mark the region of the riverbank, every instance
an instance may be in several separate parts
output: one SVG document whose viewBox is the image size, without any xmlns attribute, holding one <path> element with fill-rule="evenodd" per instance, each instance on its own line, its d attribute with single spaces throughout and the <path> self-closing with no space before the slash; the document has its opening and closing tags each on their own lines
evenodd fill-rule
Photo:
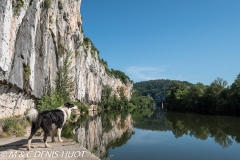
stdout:
<svg viewBox="0 0 240 160">
<path fill-rule="evenodd" d="M 42 139 L 44 138 L 41 136 L 37 137 L 34 137 L 32 141 L 31 147 L 34 147 L 29 151 L 28 151 L 26 146 L 28 137 L 24 137 L 4 138 L 0 138 L 0 160 L 11 160 L 16 159 L 21 160 L 25 160 L 52 159 L 64 160 L 68 159 L 95 160 L 99 160 L 99 158 L 97 157 L 85 148 L 71 139 L 61 138 L 65 141 L 61 143 L 58 142 L 52 143 L 51 144 L 51 139 L 52 138 L 48 137 L 48 142 L 50 146 L 49 148 L 45 148 Z"/>
</svg>

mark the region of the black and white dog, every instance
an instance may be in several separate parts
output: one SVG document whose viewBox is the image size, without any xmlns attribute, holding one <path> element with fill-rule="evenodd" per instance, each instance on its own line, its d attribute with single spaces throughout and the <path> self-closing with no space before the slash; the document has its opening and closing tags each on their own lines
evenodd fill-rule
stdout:
<svg viewBox="0 0 240 160">
<path fill-rule="evenodd" d="M 33 136 L 41 126 L 44 132 L 44 136 L 43 140 L 45 144 L 45 148 L 50 147 L 47 143 L 47 137 L 50 133 L 51 132 L 52 141 L 54 142 L 54 132 L 52 126 L 53 128 L 54 124 L 57 129 L 58 140 L 59 142 L 63 142 L 63 140 L 61 138 L 61 131 L 64 124 L 70 117 L 72 108 L 73 109 L 78 109 L 77 107 L 70 103 L 65 103 L 64 105 L 54 110 L 49 110 L 43 111 L 39 113 L 38 112 L 36 109 L 32 109 L 28 111 L 27 117 L 32 121 L 32 125 L 30 137 L 28 139 L 27 149 L 30 150 L 31 148 L 31 141 Z"/>
</svg>

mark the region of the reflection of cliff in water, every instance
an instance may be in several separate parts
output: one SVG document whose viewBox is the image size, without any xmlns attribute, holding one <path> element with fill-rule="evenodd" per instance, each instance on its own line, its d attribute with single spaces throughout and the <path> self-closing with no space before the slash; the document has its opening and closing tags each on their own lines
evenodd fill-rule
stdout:
<svg viewBox="0 0 240 160">
<path fill-rule="evenodd" d="M 165 132 L 167 131 L 171 134 L 173 134 L 177 139 L 185 135 L 189 136 L 194 137 L 200 140 L 205 140 L 210 138 L 214 139 L 216 143 L 223 147 L 227 147 L 233 144 L 234 141 L 240 144 L 240 118 L 238 117 L 219 116 L 203 115 L 187 113 L 178 113 L 168 112 L 158 109 L 154 112 L 147 110 L 143 112 L 142 110 L 137 110 L 131 114 L 125 113 L 102 113 L 102 114 L 89 117 L 88 115 L 83 115 L 76 121 L 78 122 L 70 123 L 65 127 L 63 129 L 63 136 L 68 137 L 74 138 L 83 146 L 102 159 L 108 156 L 108 152 L 110 148 L 120 147 L 126 143 L 131 137 L 134 132 L 133 126 L 140 129 Z M 76 134 L 72 137 L 72 131 Z"/>
<path fill-rule="evenodd" d="M 189 113 L 178 113 L 164 112 L 157 110 L 152 116 L 148 117 L 144 117 L 140 120 L 133 125 L 137 128 L 158 131 L 171 131 L 177 139 L 185 135 L 191 136 L 201 140 L 205 140 L 211 137 L 220 145 L 225 148 L 232 144 L 234 140 L 235 141 L 240 144 L 240 118 L 238 117 L 218 116 L 193 114 Z"/>
<path fill-rule="evenodd" d="M 129 138 L 130 140 L 130 138 L 134 131 L 132 124 L 132 118 L 130 114 L 124 114 L 126 115 L 120 114 L 116 115 L 112 114 L 101 114 L 103 115 L 94 116 L 90 118 L 85 122 L 84 122 L 78 126 L 79 127 L 75 129 L 75 135 L 77 140 L 82 146 L 86 148 L 97 156 L 101 158 L 103 158 L 107 156 L 108 155 L 108 151 L 110 147 L 117 147 L 122 145 L 126 143 Z"/>
</svg>

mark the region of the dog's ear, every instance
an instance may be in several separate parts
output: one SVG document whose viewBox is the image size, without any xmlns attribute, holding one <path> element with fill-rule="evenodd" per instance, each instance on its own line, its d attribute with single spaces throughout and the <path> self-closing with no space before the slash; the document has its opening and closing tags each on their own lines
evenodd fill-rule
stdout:
<svg viewBox="0 0 240 160">
<path fill-rule="evenodd" d="M 70 107 L 70 103 L 68 102 L 63 105 L 68 108 Z"/>
<path fill-rule="evenodd" d="M 72 108 L 74 105 L 68 102 L 63 105 L 68 108 Z"/>
</svg>

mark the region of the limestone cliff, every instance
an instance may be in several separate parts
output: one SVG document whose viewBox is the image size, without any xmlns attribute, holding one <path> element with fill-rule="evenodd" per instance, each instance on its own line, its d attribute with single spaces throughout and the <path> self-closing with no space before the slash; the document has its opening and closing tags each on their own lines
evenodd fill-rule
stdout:
<svg viewBox="0 0 240 160">
<path fill-rule="evenodd" d="M 101 92 L 104 85 L 108 85 L 112 87 L 115 94 L 121 86 L 125 89 L 125 97 L 130 98 L 131 95 L 132 83 L 123 84 L 120 80 L 106 73 L 104 64 L 100 63 L 98 52 L 94 50 L 91 43 L 84 45 L 83 41 L 84 37 L 82 30 L 82 20 L 80 12 L 80 8 L 82 0 L 1 0 L 0 5 L 0 119 L 14 115 L 22 115 L 27 108 L 34 107 L 34 100 L 41 97 L 50 87 L 54 87 L 54 81 L 59 67 L 63 59 L 59 54 L 62 46 L 69 49 L 73 52 L 72 59 L 73 74 L 75 85 L 74 98 L 83 102 L 91 103 L 98 103 L 101 99 Z M 48 5 L 45 1 L 51 2 Z"/>
</svg>

